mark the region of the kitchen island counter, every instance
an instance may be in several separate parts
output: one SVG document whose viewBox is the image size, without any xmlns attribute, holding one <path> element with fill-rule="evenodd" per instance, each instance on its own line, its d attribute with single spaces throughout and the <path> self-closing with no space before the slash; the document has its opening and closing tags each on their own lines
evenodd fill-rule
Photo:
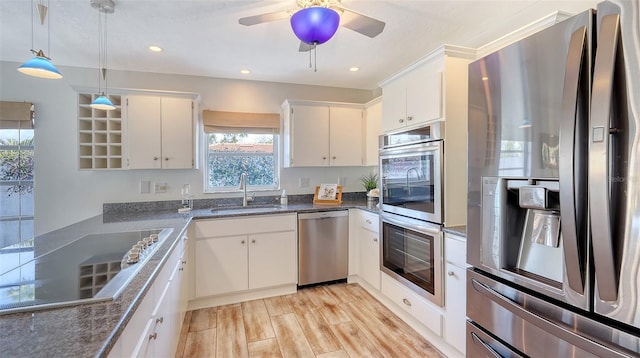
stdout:
<svg viewBox="0 0 640 358">
<path fill-rule="evenodd" d="M 17 313 L 0 314 L 0 357 L 71 357 L 103 357 L 107 356 L 168 258 L 168 254 L 186 230 L 191 220 L 250 215 L 270 215 L 279 213 L 308 212 L 356 208 L 378 213 L 378 208 L 372 205 L 367 206 L 366 200 L 344 201 L 340 206 L 299 203 L 283 206 L 272 206 L 246 211 L 220 208 L 212 209 L 198 209 L 188 213 L 179 213 L 175 210 L 126 212 L 108 213 L 90 218 L 64 228 L 36 237 L 34 247 L 34 257 L 53 251 L 86 235 L 166 228 L 174 229 L 171 233 L 128 284 L 119 296 L 114 300 L 96 303 L 83 303 L 59 308 L 41 309 Z"/>
</svg>

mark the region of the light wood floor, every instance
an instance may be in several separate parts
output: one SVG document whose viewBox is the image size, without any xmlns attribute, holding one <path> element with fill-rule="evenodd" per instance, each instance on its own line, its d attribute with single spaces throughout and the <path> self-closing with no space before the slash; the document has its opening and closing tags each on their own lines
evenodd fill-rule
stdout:
<svg viewBox="0 0 640 358">
<path fill-rule="evenodd" d="M 406 324 L 357 284 L 336 284 L 302 289 L 294 294 L 187 312 L 183 325 L 176 357 L 203 357 L 233 358 L 240 357 L 392 357 L 444 357 L 438 351 Z"/>
</svg>

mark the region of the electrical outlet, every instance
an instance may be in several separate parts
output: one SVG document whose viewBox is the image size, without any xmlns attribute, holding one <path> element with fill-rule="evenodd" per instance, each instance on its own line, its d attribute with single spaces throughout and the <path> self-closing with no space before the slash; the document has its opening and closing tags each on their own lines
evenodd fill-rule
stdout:
<svg viewBox="0 0 640 358">
<path fill-rule="evenodd" d="M 154 193 L 166 193 L 167 191 L 167 183 L 154 183 Z"/>
<path fill-rule="evenodd" d="M 146 180 L 141 180 L 140 183 L 140 193 L 141 193 L 145 194 L 150 193 L 150 181 Z"/>
<path fill-rule="evenodd" d="M 344 187 L 345 185 L 346 187 L 347 182 L 347 178 L 345 177 L 338 177 L 338 181 L 339 185 Z"/>
<path fill-rule="evenodd" d="M 301 177 L 303 178 L 299 178 L 299 187 L 309 187 L 310 183 L 310 179 L 306 177 Z"/>
</svg>

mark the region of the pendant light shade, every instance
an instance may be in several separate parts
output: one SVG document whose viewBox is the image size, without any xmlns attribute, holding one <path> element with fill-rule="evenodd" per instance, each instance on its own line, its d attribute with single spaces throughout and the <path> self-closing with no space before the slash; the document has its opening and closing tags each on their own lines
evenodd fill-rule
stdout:
<svg viewBox="0 0 640 358">
<path fill-rule="evenodd" d="M 94 99 L 90 105 L 91 108 L 102 110 L 115 110 L 116 106 L 111 101 L 105 93 L 108 89 L 107 76 L 107 14 L 113 13 L 115 9 L 115 3 L 111 0 L 91 0 L 91 6 L 99 11 L 98 26 L 99 30 L 98 53 L 99 57 L 98 72 L 98 77 L 99 91 L 102 91 L 100 95 Z M 104 90 L 102 90 L 102 79 L 104 82 Z"/>
<path fill-rule="evenodd" d="M 36 53 L 36 56 L 19 66 L 17 70 L 24 74 L 41 78 L 54 79 L 59 79 L 63 77 L 62 73 L 51 63 L 49 58 L 45 56 L 42 50 L 41 50 Z"/>
<path fill-rule="evenodd" d="M 312 6 L 300 10 L 291 17 L 290 21 L 292 29 L 296 36 L 303 42 L 310 45 L 316 45 L 321 44 L 329 40 L 336 33 L 340 20 L 339 14 L 334 10 L 326 7 Z"/>
<path fill-rule="evenodd" d="M 91 108 L 103 110 L 113 110 L 117 108 L 115 106 L 105 94 L 106 93 L 103 93 L 93 101 L 90 105 Z"/>
<path fill-rule="evenodd" d="M 51 63 L 51 59 L 44 54 L 43 50 L 37 51 L 33 50 L 34 46 L 34 19 L 33 9 L 36 8 L 38 12 L 40 22 L 42 26 L 47 19 L 48 5 L 48 0 L 47 1 L 45 6 L 45 0 L 39 0 L 38 4 L 34 6 L 33 0 L 31 0 L 31 51 L 35 56 L 18 67 L 17 70 L 24 74 L 36 77 L 50 79 L 59 79 L 63 77 L 62 73 Z M 49 53 L 50 33 L 50 22 L 47 21 L 47 50 Z"/>
</svg>

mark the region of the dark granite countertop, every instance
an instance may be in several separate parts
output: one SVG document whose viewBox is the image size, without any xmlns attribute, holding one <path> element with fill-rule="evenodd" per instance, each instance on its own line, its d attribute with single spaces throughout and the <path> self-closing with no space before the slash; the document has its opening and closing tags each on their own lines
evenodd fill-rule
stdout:
<svg viewBox="0 0 640 358">
<path fill-rule="evenodd" d="M 159 227 L 172 228 L 172 232 L 126 287 L 117 299 L 110 301 L 0 315 L 0 357 L 101 357 L 106 356 L 128 322 L 164 264 L 170 251 L 192 220 L 225 217 L 333 210 L 356 208 L 378 213 L 378 208 L 363 199 L 344 200 L 342 205 L 315 205 L 307 203 L 294 203 L 284 206 L 257 208 L 253 207 L 249 210 L 215 210 L 200 208 L 188 213 L 179 213 L 175 210 L 132 211 L 114 210 L 40 236 L 35 239 L 35 247 L 36 255 L 47 253 L 88 234 L 146 230 Z"/>
</svg>

